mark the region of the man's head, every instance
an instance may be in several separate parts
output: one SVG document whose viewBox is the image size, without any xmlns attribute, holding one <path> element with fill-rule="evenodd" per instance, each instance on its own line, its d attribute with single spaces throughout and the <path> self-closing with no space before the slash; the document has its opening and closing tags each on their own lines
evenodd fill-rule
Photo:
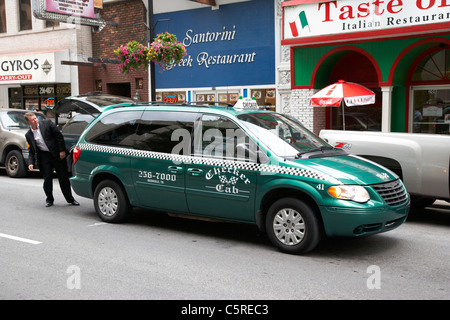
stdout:
<svg viewBox="0 0 450 320">
<path fill-rule="evenodd" d="M 31 112 L 27 112 L 24 116 L 25 120 L 26 121 L 28 125 L 30 125 L 33 130 L 36 130 L 38 126 L 39 122 L 38 118 L 36 117 L 35 113 Z"/>
</svg>

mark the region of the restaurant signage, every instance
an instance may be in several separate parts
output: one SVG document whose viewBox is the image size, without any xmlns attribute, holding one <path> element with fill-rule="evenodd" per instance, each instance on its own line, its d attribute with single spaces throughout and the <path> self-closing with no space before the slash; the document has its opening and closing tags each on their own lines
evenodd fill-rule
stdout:
<svg viewBox="0 0 450 320">
<path fill-rule="evenodd" d="M 61 59 L 69 59 L 67 50 L 63 51 L 15 55 L 0 56 L 0 84 L 18 83 L 20 84 L 35 83 L 70 82 L 70 69 L 66 66 L 61 66 Z"/>
<path fill-rule="evenodd" d="M 450 29 L 450 0 L 374 0 L 366 1 L 362 0 L 316 1 L 295 0 L 283 2 L 283 37 L 282 44 L 305 43 L 323 41 L 325 36 L 331 41 L 354 38 L 356 39 L 404 34 L 431 32 Z"/>
<path fill-rule="evenodd" d="M 220 10 L 212 10 L 208 8 L 185 11 L 179 11 L 155 15 L 155 21 L 170 21 L 170 30 L 185 47 L 187 52 L 186 56 L 172 69 L 164 72 L 156 72 L 156 89 L 167 88 L 171 89 L 180 88 L 230 86 L 239 86 L 253 84 L 263 85 L 275 83 L 275 36 L 273 27 L 266 27 L 274 25 L 274 0 L 259 0 L 257 1 L 247 1 L 220 6 Z M 167 28 L 166 23 L 159 23 L 156 28 L 156 34 L 164 32 Z"/>
</svg>

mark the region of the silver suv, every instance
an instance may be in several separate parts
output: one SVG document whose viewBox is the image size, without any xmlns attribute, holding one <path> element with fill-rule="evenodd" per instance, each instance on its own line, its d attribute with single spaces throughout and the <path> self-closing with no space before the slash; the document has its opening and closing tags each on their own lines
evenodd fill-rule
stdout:
<svg viewBox="0 0 450 320">
<path fill-rule="evenodd" d="M 28 147 L 25 136 L 25 133 L 30 129 L 24 118 L 24 116 L 27 110 L 17 109 L 0 109 L 0 166 L 5 167 L 8 176 L 16 178 L 27 176 Z M 34 112 L 40 121 L 47 119 L 42 113 Z"/>
</svg>

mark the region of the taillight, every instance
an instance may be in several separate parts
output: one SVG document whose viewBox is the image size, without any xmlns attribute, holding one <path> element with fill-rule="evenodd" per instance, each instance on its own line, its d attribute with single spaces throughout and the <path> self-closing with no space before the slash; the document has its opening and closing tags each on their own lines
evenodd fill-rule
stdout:
<svg viewBox="0 0 450 320">
<path fill-rule="evenodd" d="M 78 160 L 81 154 L 81 150 L 77 147 L 74 147 L 72 155 L 73 160 L 73 164 L 75 164 Z"/>
</svg>

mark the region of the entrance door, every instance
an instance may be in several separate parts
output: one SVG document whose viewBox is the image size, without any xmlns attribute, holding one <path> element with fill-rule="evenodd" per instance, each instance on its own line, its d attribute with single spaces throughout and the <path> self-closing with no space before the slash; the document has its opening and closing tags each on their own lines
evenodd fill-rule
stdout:
<svg viewBox="0 0 450 320">
<path fill-rule="evenodd" d="M 428 50 L 418 57 L 417 64 L 413 64 L 414 71 L 411 78 L 411 87 L 409 121 L 409 132 L 421 133 L 444 134 L 450 134 L 450 55 L 450 48 L 439 46 Z"/>
<path fill-rule="evenodd" d="M 410 128 L 409 132 L 419 133 L 450 134 L 450 85 L 439 86 L 435 85 L 433 86 L 417 86 L 413 87 L 411 115 L 410 114 L 412 128 Z"/>
</svg>

